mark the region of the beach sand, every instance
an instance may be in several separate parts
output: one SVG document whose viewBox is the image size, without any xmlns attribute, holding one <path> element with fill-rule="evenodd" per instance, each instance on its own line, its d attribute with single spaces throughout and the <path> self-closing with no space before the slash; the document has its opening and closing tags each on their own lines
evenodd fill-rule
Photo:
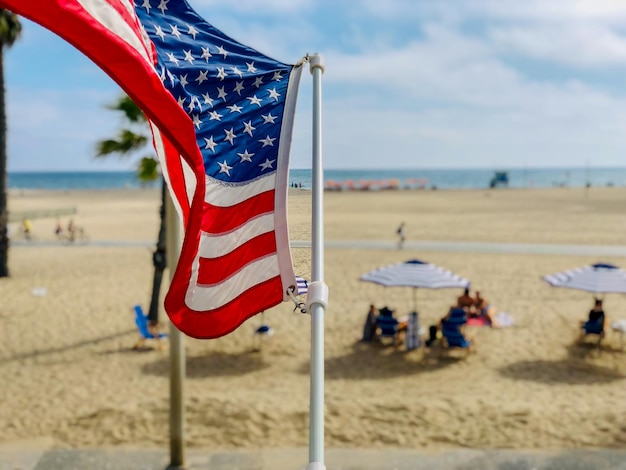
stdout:
<svg viewBox="0 0 626 470">
<path fill-rule="evenodd" d="M 401 447 L 430 450 L 461 447 L 535 449 L 623 447 L 626 442 L 626 351 L 621 351 L 619 339 L 609 334 L 601 351 L 592 345 L 576 345 L 577 324 L 592 306 L 592 294 L 550 287 L 540 279 L 542 275 L 600 261 L 626 266 L 624 258 L 606 257 L 438 252 L 389 249 L 326 249 L 325 278 L 331 293 L 325 320 L 326 396 L 326 446 L 348 448 Z M 131 350 L 138 337 L 131 307 L 139 302 L 147 310 L 152 281 L 151 244 L 157 239 L 159 198 L 157 190 L 121 190 L 113 191 L 13 191 L 8 198 L 11 212 L 76 207 L 75 222 L 89 234 L 90 243 L 54 243 L 55 218 L 33 219 L 34 237 L 51 243 L 11 247 L 9 279 L 0 279 L 0 442 L 44 436 L 53 438 L 57 447 L 143 446 L 165 448 L 169 445 L 168 417 L 169 389 L 167 349 Z M 523 190 L 409 191 L 325 193 L 325 239 L 395 241 L 395 227 L 404 220 L 407 240 L 623 245 L 626 232 L 626 188 L 554 189 Z M 303 447 L 308 443 L 310 317 L 295 313 L 287 302 L 255 317 L 226 337 L 207 342 L 186 338 L 187 376 L 184 384 L 187 446 L 212 449 Z M 358 281 L 360 275 L 376 267 L 414 258 L 430 261 L 470 279 L 491 303 L 514 318 L 515 326 L 502 329 L 474 328 L 476 351 L 465 358 L 463 354 L 438 354 L 357 343 L 369 304 L 388 305 L 402 315 L 413 309 L 413 291 L 408 288 L 386 288 Z M 291 240 L 310 240 L 311 195 L 309 191 L 289 190 L 289 220 Z M 459 290 L 417 290 L 421 326 L 435 324 L 459 294 Z M 609 319 L 626 318 L 626 297 L 607 293 L 604 306 Z M 296 273 L 310 278 L 310 249 L 292 249 Z M 263 320 L 276 331 L 257 352 L 253 331 Z M 98 241 L 134 242 L 126 246 L 106 246 Z"/>
</svg>

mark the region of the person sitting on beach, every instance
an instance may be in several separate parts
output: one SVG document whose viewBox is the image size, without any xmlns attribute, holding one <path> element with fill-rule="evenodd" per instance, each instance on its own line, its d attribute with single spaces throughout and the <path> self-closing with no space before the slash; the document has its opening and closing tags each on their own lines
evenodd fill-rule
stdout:
<svg viewBox="0 0 626 470">
<path fill-rule="evenodd" d="M 487 324 L 495 328 L 498 327 L 497 323 L 494 318 L 495 310 L 488 302 L 483 296 L 482 298 L 480 291 L 476 291 L 474 300 L 475 318 L 479 318 L 484 320 Z"/>
<path fill-rule="evenodd" d="M 603 309 L 603 303 L 601 299 L 595 299 L 594 307 L 589 311 L 588 318 L 587 320 L 581 320 L 580 322 L 581 334 L 586 334 L 589 327 L 597 325 L 597 329 L 593 328 L 594 331 L 600 331 L 603 333 L 605 330 L 605 313 Z"/>
<path fill-rule="evenodd" d="M 377 317 L 379 313 L 377 308 L 372 304 L 371 304 L 363 326 L 363 331 L 362 336 L 360 340 L 362 342 L 371 342 L 376 339 Z"/>
<path fill-rule="evenodd" d="M 394 315 L 394 311 L 385 306 L 380 309 L 379 314 L 376 318 L 376 324 L 378 329 L 380 329 L 380 333 L 377 332 L 377 337 L 389 335 L 390 331 L 395 328 L 394 344 L 399 345 L 403 343 L 407 324 L 406 322 L 400 322 Z"/>
<path fill-rule="evenodd" d="M 457 298 L 457 307 L 469 309 L 473 307 L 475 302 L 473 297 L 471 297 L 469 288 L 465 288 L 463 294 Z"/>
</svg>

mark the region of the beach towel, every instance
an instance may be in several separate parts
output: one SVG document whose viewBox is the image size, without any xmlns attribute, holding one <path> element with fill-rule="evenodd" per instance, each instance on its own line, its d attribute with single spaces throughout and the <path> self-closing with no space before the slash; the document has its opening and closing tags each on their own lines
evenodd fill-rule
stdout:
<svg viewBox="0 0 626 470">
<path fill-rule="evenodd" d="M 494 320 L 499 328 L 503 328 L 513 326 L 514 320 L 511 315 L 506 312 L 499 312 L 494 316 Z M 477 317 L 475 318 L 470 318 L 466 321 L 468 326 L 491 326 L 487 319 L 483 317 Z"/>
<path fill-rule="evenodd" d="M 500 328 L 510 327 L 514 325 L 514 320 L 512 316 L 506 312 L 499 312 L 495 315 L 494 319 L 497 323 Z"/>
<path fill-rule="evenodd" d="M 467 323 L 465 323 L 469 326 L 490 326 L 490 323 L 488 322 L 486 318 L 480 317 L 475 317 L 471 318 L 468 318 Z"/>
</svg>

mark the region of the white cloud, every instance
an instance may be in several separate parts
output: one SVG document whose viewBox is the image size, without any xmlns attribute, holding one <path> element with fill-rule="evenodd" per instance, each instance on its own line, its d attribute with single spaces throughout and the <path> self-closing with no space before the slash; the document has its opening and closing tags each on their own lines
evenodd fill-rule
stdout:
<svg viewBox="0 0 626 470">
<path fill-rule="evenodd" d="M 623 150 L 626 143 L 626 98 L 613 96 L 602 88 L 577 80 L 563 82 L 542 80 L 517 70 L 501 61 L 493 44 L 479 38 L 469 38 L 452 29 L 436 26 L 428 26 L 423 41 L 415 41 L 403 47 L 353 54 L 336 51 L 326 55 L 327 70 L 324 76 L 325 85 L 334 90 L 333 97 L 325 101 L 325 161 L 328 168 L 353 167 L 375 168 L 387 165 L 392 167 L 517 166 L 582 166 L 588 160 L 594 165 L 623 165 Z M 307 130 L 299 129 L 296 135 L 300 140 Z"/>
<path fill-rule="evenodd" d="M 537 20 L 541 21 L 550 20 L 561 22 L 573 20 L 581 20 L 604 21 L 614 23 L 622 22 L 626 16 L 626 3 L 622 0 L 526 0 L 522 1 L 512 0 L 472 0 L 465 2 L 458 0 L 459 6 L 464 2 L 468 12 L 475 14 L 484 14 L 489 17 L 505 19 L 526 20 Z"/>
<path fill-rule="evenodd" d="M 545 25 L 526 27 L 495 28 L 489 32 L 489 36 L 501 51 L 510 50 L 525 56 L 571 66 L 589 68 L 617 65 L 626 67 L 626 37 L 618 34 L 608 28 L 592 25 L 564 25 L 560 28 L 556 28 L 552 25 Z"/>
<path fill-rule="evenodd" d="M 621 24 L 626 17 L 626 2 L 622 0 L 471 0 L 438 0 L 434 2 L 416 2 L 412 0 L 393 0 L 382 2 L 375 0 L 357 0 L 361 8 L 380 17 L 397 19 L 409 17 L 421 20 L 469 20 L 479 18 L 496 20 L 535 21 L 553 21 L 564 22 L 574 20 L 599 21 L 617 24 Z"/>
<path fill-rule="evenodd" d="M 626 143 L 626 135 L 620 125 L 626 117 L 624 101 L 587 108 L 588 100 L 571 101 L 566 109 L 575 113 L 571 116 L 556 116 L 543 112 L 532 113 L 527 109 L 478 113 L 468 108 L 430 109 L 412 111 L 363 109 L 356 107 L 346 107 L 344 103 L 326 103 L 324 117 L 324 160 L 326 168 L 388 168 L 515 167 L 583 166 L 587 160 L 594 166 L 609 165 L 623 166 L 623 150 Z M 306 129 L 300 129 L 297 133 L 296 150 L 306 141 Z M 310 153 L 303 158 L 301 152 L 294 155 L 299 167 L 310 161 Z M 616 119 L 606 120 L 608 111 Z"/>
<path fill-rule="evenodd" d="M 388 103 L 392 97 L 407 96 L 417 99 L 436 100 L 443 103 L 463 103 L 485 106 L 507 106 L 507 94 L 511 87 L 517 87 L 518 77 L 515 71 L 505 66 L 494 57 L 492 51 L 481 41 L 463 37 L 454 32 L 437 27 L 427 27 L 427 39 L 422 42 L 414 42 L 404 47 L 373 51 L 358 55 L 348 55 L 335 52 L 327 56 L 329 81 L 366 86 L 375 86 L 379 88 L 381 100 Z"/>
</svg>

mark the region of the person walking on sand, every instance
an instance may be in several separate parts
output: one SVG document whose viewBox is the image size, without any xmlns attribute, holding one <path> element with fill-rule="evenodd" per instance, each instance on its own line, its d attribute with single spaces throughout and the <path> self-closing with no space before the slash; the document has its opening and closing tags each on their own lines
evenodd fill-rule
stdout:
<svg viewBox="0 0 626 470">
<path fill-rule="evenodd" d="M 405 224 L 406 223 L 402 222 L 401 223 L 398 228 L 397 227 L 396 233 L 399 239 L 398 244 L 398 249 L 402 249 L 404 244 L 405 239 L 405 235 L 404 230 Z"/>
<path fill-rule="evenodd" d="M 67 229 L 68 235 L 67 234 L 68 239 L 70 242 L 74 242 L 76 237 L 76 227 L 74 223 L 73 219 L 70 219 L 68 223 Z"/>
<path fill-rule="evenodd" d="M 59 240 L 63 238 L 63 228 L 59 219 L 57 219 L 56 224 L 55 230 L 55 234 L 57 238 Z"/>
<path fill-rule="evenodd" d="M 22 223 L 23 233 L 26 240 L 31 240 L 32 236 L 32 223 L 29 218 L 24 217 Z"/>
</svg>

